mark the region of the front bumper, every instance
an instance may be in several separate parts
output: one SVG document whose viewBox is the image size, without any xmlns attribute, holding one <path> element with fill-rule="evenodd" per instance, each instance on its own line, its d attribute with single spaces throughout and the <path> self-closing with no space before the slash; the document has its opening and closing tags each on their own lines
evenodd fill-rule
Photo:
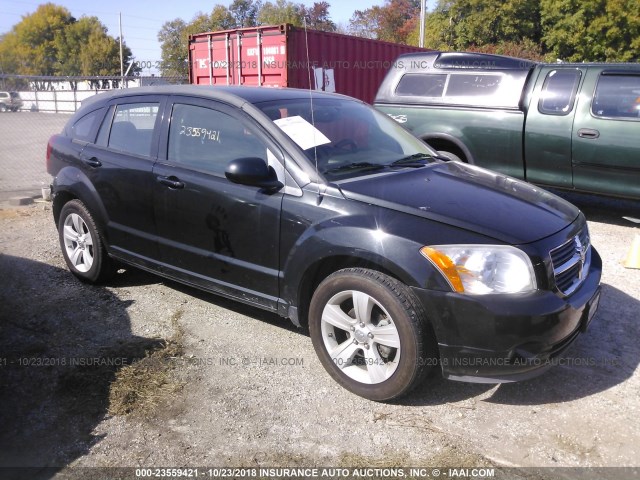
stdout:
<svg viewBox="0 0 640 480">
<path fill-rule="evenodd" d="M 440 363 L 444 377 L 454 380 L 487 383 L 500 383 L 522 380 L 539 375 L 554 364 L 553 360 L 566 350 L 580 334 L 586 330 L 598 307 L 602 262 L 597 252 L 592 248 L 592 256 L 588 274 L 580 287 L 568 297 L 563 298 L 554 292 L 543 290 L 521 295 L 489 295 L 475 296 L 415 288 L 414 292 L 422 302 L 433 327 L 438 342 Z"/>
</svg>

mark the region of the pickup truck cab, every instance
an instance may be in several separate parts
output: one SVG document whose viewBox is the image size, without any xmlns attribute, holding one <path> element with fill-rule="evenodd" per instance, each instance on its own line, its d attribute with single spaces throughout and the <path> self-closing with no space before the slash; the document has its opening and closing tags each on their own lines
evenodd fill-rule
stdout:
<svg viewBox="0 0 640 480">
<path fill-rule="evenodd" d="M 445 156 L 508 174 L 532 183 L 556 188 L 640 199 L 640 64 L 567 64 L 541 64 L 517 58 L 474 53 L 429 52 L 400 56 L 380 87 L 375 102 L 376 108 L 392 117 Z"/>
</svg>

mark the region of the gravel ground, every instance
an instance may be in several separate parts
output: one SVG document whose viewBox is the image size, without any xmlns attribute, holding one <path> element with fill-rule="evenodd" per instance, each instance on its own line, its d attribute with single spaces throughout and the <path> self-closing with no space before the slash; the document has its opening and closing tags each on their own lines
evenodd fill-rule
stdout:
<svg viewBox="0 0 640 480">
<path fill-rule="evenodd" d="M 580 337 L 556 367 L 537 379 L 517 384 L 483 385 L 446 381 L 433 374 L 421 388 L 397 404 L 381 404 L 361 399 L 340 388 L 324 371 L 315 355 L 308 335 L 275 316 L 134 270 L 122 271 L 109 285 L 96 287 L 79 284 L 65 268 L 48 204 L 0 208 L 0 426 L 0 466 L 54 467 L 62 477 L 76 467 L 91 466 L 399 466 L 590 467 L 639 466 L 640 451 L 640 352 L 638 316 L 640 304 L 640 270 L 625 269 L 621 264 L 635 235 L 640 233 L 620 216 L 640 211 L 638 202 L 609 201 L 573 196 L 588 216 L 592 239 L 605 261 L 601 307 L 587 334 Z M 141 394 L 149 393 L 147 408 L 132 408 L 129 414 L 114 414 L 114 390 L 131 364 L 160 347 L 159 339 L 181 342 L 153 396 L 140 385 Z M 33 477 L 51 478 L 51 471 L 43 471 Z M 105 369 L 104 359 L 113 363 Z"/>
</svg>

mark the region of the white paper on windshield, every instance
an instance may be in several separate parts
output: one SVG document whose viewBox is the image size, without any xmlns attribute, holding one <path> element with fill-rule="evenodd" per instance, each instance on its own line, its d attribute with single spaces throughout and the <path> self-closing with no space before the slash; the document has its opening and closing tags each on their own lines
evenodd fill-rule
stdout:
<svg viewBox="0 0 640 480">
<path fill-rule="evenodd" d="M 274 123 L 280 128 L 296 143 L 304 150 L 332 142 L 324 134 L 300 116 L 293 116 L 290 117 L 274 120 Z"/>
</svg>

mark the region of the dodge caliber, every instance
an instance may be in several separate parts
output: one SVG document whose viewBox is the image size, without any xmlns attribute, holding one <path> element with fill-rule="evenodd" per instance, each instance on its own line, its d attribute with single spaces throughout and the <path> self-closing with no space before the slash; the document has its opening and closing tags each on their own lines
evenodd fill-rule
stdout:
<svg viewBox="0 0 640 480">
<path fill-rule="evenodd" d="M 384 402 L 408 393 L 434 369 L 453 380 L 499 383 L 526 379 L 544 371 L 586 329 L 596 312 L 600 295 L 601 259 L 591 244 L 585 217 L 576 207 L 542 189 L 501 174 L 443 158 L 392 120 L 359 101 L 339 95 L 302 90 L 249 87 L 168 86 L 136 88 L 97 95 L 83 104 L 61 133 L 49 139 L 46 167 L 52 176 L 53 213 L 63 254 L 71 273 L 84 282 L 104 282 L 122 266 L 132 266 L 276 313 L 308 331 L 314 348 L 327 373 L 351 393 Z"/>
</svg>

